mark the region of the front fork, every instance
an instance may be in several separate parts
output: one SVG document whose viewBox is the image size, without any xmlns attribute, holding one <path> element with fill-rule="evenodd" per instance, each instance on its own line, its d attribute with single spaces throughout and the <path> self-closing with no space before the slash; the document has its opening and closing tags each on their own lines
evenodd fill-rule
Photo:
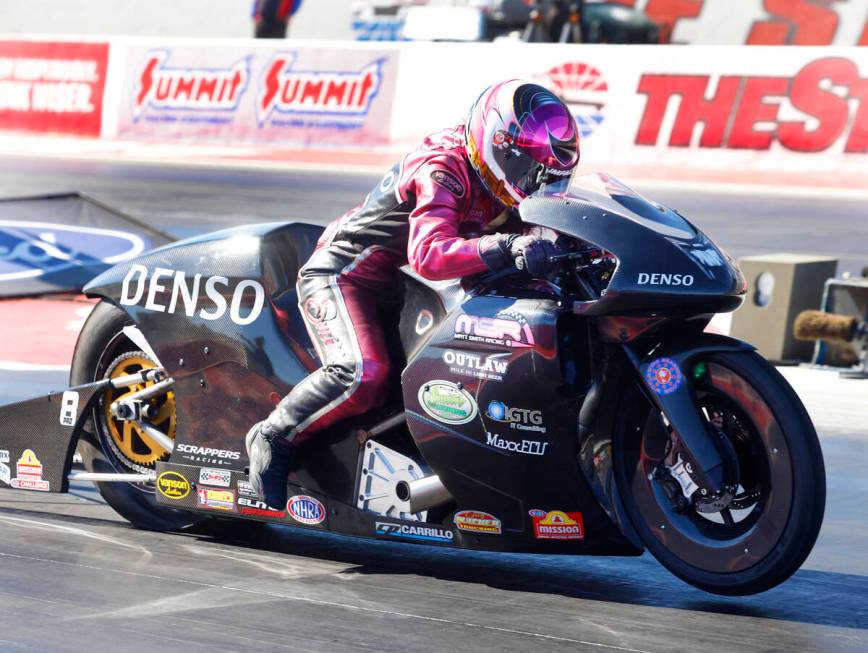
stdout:
<svg viewBox="0 0 868 653">
<path fill-rule="evenodd" d="M 676 506 L 685 510 L 691 501 L 699 512 L 717 512 L 735 496 L 738 483 L 738 470 L 737 461 L 725 436 L 708 421 L 698 406 L 693 388 L 693 368 L 701 355 L 719 351 L 744 351 L 754 349 L 746 343 L 721 336 L 703 334 L 690 340 L 673 343 L 665 343 L 653 349 L 651 353 L 641 357 L 627 344 L 622 345 L 627 357 L 639 375 L 647 396 L 658 409 L 664 426 L 671 433 L 673 448 L 665 470 L 658 469 L 658 481 L 678 489 L 686 501 L 668 491 Z"/>
</svg>

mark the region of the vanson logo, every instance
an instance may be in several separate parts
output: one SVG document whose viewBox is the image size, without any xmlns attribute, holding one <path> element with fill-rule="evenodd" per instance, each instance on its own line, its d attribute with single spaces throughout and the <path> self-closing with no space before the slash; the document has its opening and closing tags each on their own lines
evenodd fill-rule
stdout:
<svg viewBox="0 0 868 653">
<path fill-rule="evenodd" d="M 0 282 L 38 277 L 96 263 L 110 265 L 134 258 L 145 250 L 145 242 L 136 234 L 114 230 L 66 225 L 44 222 L 33 222 L 9 220 L 0 220 Z"/>
<path fill-rule="evenodd" d="M 191 487 L 189 481 L 179 473 L 172 471 L 168 471 L 160 474 L 157 480 L 157 489 L 164 497 L 174 500 L 180 500 L 186 498 L 189 494 Z"/>
</svg>

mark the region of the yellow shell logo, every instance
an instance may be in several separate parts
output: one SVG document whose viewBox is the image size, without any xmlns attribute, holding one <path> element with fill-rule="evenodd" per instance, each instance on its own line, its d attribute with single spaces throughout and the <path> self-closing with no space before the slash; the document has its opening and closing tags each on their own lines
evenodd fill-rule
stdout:
<svg viewBox="0 0 868 653">
<path fill-rule="evenodd" d="M 20 459 L 18 460 L 18 464 L 23 465 L 32 465 L 36 466 L 41 464 L 39 460 L 35 454 L 31 449 L 26 449 L 22 454 Z"/>
<path fill-rule="evenodd" d="M 164 496 L 169 499 L 176 500 L 180 500 L 188 496 L 191 487 L 189 481 L 180 474 L 173 471 L 169 471 L 161 473 L 157 480 L 157 490 Z"/>
</svg>

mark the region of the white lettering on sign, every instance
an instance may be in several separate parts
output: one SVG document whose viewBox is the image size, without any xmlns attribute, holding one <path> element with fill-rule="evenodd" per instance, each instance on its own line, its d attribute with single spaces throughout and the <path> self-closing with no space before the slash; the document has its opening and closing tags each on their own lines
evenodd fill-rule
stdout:
<svg viewBox="0 0 868 653">
<path fill-rule="evenodd" d="M 637 283 L 640 285 L 658 285 L 681 286 L 692 286 L 694 282 L 693 275 L 670 274 L 658 273 L 639 273 Z"/>
<path fill-rule="evenodd" d="M 151 272 L 143 265 L 133 264 L 123 279 L 120 300 L 121 305 L 140 305 L 144 299 L 144 308 L 151 311 L 175 314 L 180 304 L 188 318 L 197 314 L 204 320 L 217 320 L 224 316 L 228 308 L 230 320 L 242 326 L 252 323 L 259 317 L 265 302 L 265 290 L 259 281 L 247 279 L 239 281 L 232 289 L 230 279 L 222 276 L 206 277 L 204 286 L 205 298 L 200 295 L 202 274 L 197 273 L 191 277 L 189 285 L 186 272 L 157 267 Z M 229 294 L 232 298 L 227 302 Z"/>
</svg>

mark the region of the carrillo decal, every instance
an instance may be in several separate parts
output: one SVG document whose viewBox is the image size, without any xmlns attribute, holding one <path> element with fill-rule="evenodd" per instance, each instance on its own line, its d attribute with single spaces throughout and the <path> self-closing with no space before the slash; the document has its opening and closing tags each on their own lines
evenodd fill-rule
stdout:
<svg viewBox="0 0 868 653">
<path fill-rule="evenodd" d="M 238 325 L 248 325 L 259 317 L 265 302 L 265 290 L 257 280 L 244 279 L 234 283 L 224 276 L 205 276 L 199 273 L 190 276 L 184 272 L 158 267 L 151 270 L 140 264 L 133 264 L 123 280 L 120 303 L 124 305 L 142 305 L 147 310 L 174 314 L 182 310 L 189 318 L 197 315 L 204 320 L 216 320 L 222 318 L 228 310 L 230 319 Z"/>
</svg>

